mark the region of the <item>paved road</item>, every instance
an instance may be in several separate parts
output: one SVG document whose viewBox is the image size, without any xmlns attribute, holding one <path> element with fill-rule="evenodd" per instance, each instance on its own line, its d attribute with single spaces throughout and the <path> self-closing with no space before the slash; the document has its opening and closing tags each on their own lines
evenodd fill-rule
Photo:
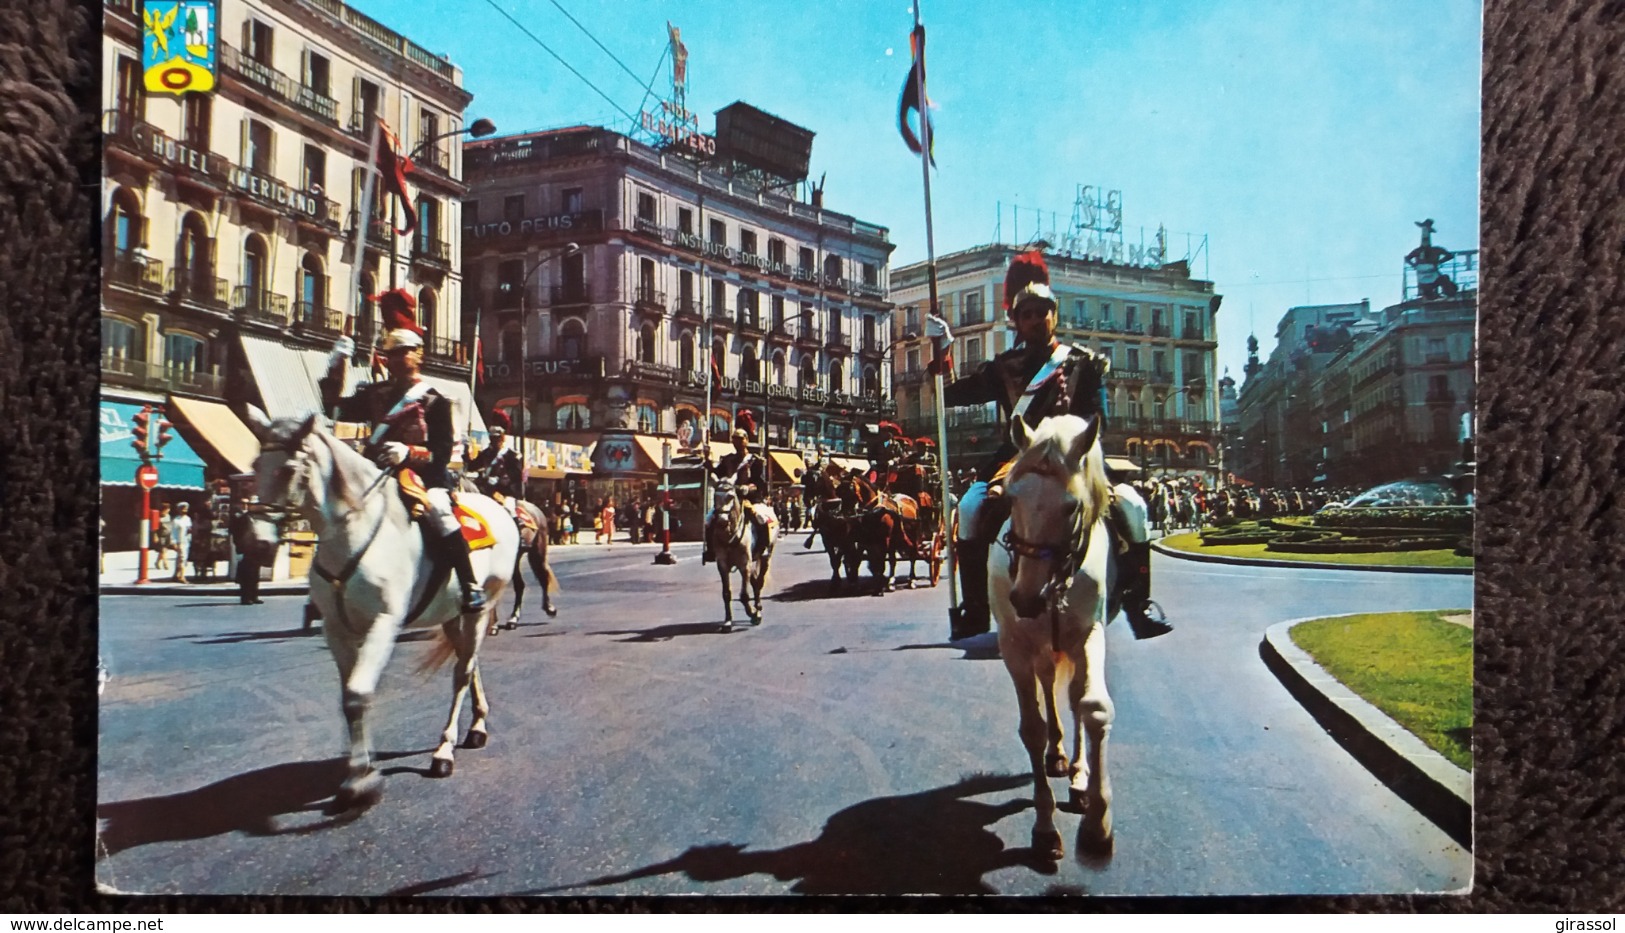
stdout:
<svg viewBox="0 0 1625 933">
<path fill-rule="evenodd" d="M 1110 749 L 1118 846 L 1111 861 L 1034 863 L 1027 851 L 1031 798 L 1008 679 L 998 659 L 944 644 L 946 587 L 880 596 L 827 594 L 827 561 L 790 538 L 780 547 L 764 626 L 722 636 L 715 571 L 682 546 L 676 567 L 651 568 L 649 548 L 573 548 L 556 552 L 562 614 L 549 624 L 536 611 L 519 630 L 489 641 L 482 659 L 494 711 L 490 746 L 458 754 L 456 775 L 442 782 L 425 776 L 449 696 L 449 674 L 423 678 L 411 669 L 429 645 L 407 634 L 381 686 L 373 732 L 387 778 L 383 803 L 353 821 L 334 821 L 321 811 L 342 773 L 343 730 L 333 666 L 320 639 L 300 635 L 298 598 L 244 608 L 223 597 L 104 597 L 100 638 L 112 676 L 101 704 L 99 881 L 122 892 L 501 895 L 872 893 L 1136 894 L 1416 892 L 1461 889 L 1470 882 L 1471 856 L 1371 777 L 1318 727 L 1264 667 L 1257 649 L 1264 628 L 1283 619 L 1347 611 L 1470 606 L 1472 578 L 1221 566 L 1156 558 L 1159 597 L 1180 627 L 1166 638 L 1137 644 L 1121 623 L 1109 628 L 1109 680 L 1119 713 Z"/>
</svg>

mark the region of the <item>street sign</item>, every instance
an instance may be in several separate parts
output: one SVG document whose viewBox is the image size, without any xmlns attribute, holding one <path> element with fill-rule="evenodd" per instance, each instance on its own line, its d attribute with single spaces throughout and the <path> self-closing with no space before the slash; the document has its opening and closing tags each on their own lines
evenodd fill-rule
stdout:
<svg viewBox="0 0 1625 933">
<path fill-rule="evenodd" d="M 150 490 L 156 487 L 158 483 L 158 472 L 157 468 L 149 464 L 144 464 L 138 468 L 136 476 L 138 484 L 144 489 Z"/>
</svg>

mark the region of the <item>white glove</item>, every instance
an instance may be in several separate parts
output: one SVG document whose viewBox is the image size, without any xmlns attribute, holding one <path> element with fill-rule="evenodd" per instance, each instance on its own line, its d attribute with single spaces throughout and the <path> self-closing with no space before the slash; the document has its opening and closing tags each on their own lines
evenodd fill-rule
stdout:
<svg viewBox="0 0 1625 933">
<path fill-rule="evenodd" d="M 335 342 L 328 357 L 329 368 L 352 357 L 355 351 L 355 344 L 352 338 L 346 335 L 341 335 Z"/>
<path fill-rule="evenodd" d="M 397 442 L 385 442 L 374 459 L 380 467 L 389 468 L 399 465 L 407 460 L 410 451 L 406 444 Z"/>
<path fill-rule="evenodd" d="M 926 336 L 933 338 L 941 337 L 951 339 L 952 334 L 947 321 L 936 315 L 927 315 L 925 329 Z"/>
</svg>

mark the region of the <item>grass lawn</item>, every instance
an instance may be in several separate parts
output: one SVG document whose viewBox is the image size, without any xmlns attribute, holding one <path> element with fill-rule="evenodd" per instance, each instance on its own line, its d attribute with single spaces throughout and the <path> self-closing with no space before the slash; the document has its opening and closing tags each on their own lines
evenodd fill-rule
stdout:
<svg viewBox="0 0 1625 933">
<path fill-rule="evenodd" d="M 1474 567 L 1473 557 L 1456 555 L 1452 549 L 1366 553 L 1337 553 L 1311 554 L 1268 551 L 1265 544 L 1222 545 L 1204 546 L 1198 533 L 1184 533 L 1159 539 L 1164 546 L 1194 553 L 1246 558 L 1301 561 L 1378 566 Z"/>
<path fill-rule="evenodd" d="M 1473 629 L 1442 620 L 1449 612 L 1424 611 L 1359 615 L 1306 622 L 1291 628 L 1291 640 L 1310 655 L 1329 673 L 1456 765 L 1471 771 L 1471 733 L 1473 709 Z"/>
</svg>

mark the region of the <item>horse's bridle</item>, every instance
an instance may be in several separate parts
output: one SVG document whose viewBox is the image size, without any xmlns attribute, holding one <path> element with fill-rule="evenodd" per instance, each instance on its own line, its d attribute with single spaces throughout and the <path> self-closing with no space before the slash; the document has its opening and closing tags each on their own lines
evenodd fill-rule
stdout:
<svg viewBox="0 0 1625 933">
<path fill-rule="evenodd" d="M 728 520 L 727 530 L 729 536 L 726 543 L 731 544 L 736 544 L 743 540 L 746 520 L 744 516 L 745 501 L 740 494 L 736 484 L 719 482 L 717 489 L 718 494 L 725 490 L 732 500 L 731 514 Z"/>
<path fill-rule="evenodd" d="M 1092 535 L 1092 528 L 1083 524 L 1083 502 L 1076 502 L 1069 511 L 1070 536 L 1067 541 L 1055 544 L 1034 542 L 1020 537 L 1015 533 L 1013 521 L 1000 542 L 1010 556 L 1010 576 L 1013 585 L 1021 557 L 1052 561 L 1051 573 L 1039 593 L 1050 615 L 1052 626 L 1052 648 L 1059 652 L 1059 611 L 1065 602 L 1065 595 L 1087 552 Z"/>
</svg>

